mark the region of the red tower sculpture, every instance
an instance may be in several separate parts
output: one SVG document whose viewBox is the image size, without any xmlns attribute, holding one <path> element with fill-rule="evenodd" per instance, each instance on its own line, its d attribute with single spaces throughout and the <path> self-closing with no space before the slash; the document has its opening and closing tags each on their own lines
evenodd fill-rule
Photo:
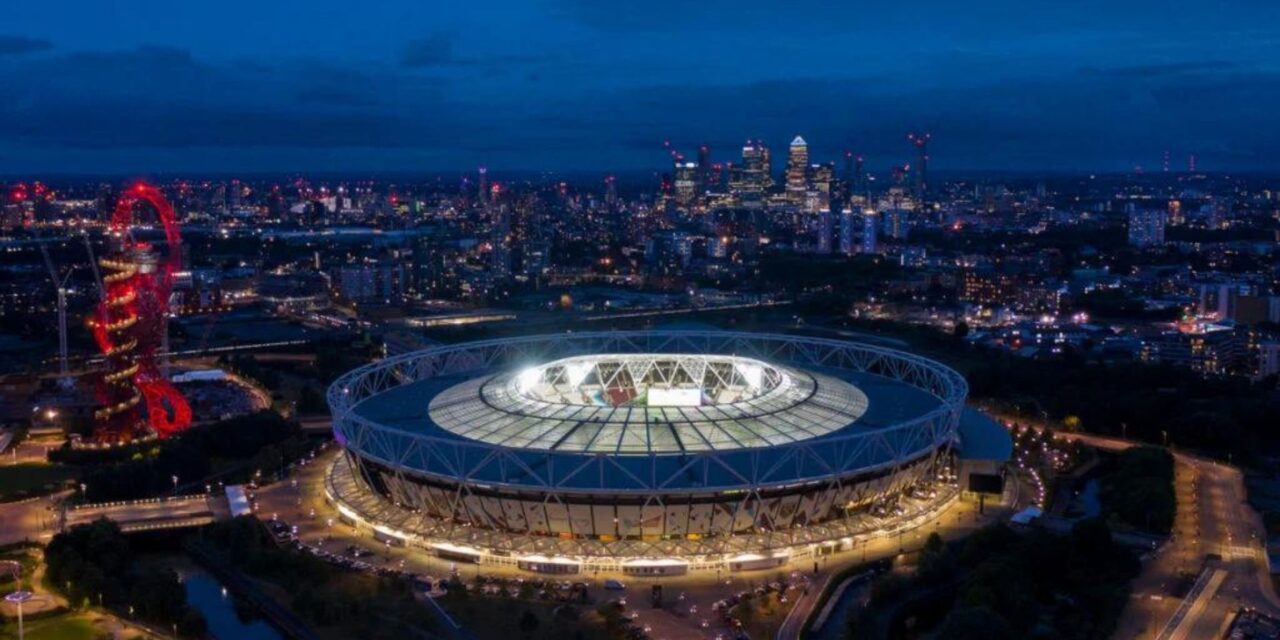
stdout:
<svg viewBox="0 0 1280 640">
<path fill-rule="evenodd" d="M 99 443 L 120 443 L 151 434 L 166 438 L 188 427 L 192 416 L 189 404 L 160 370 L 157 360 L 167 326 L 168 303 L 174 276 L 181 263 L 181 238 L 172 207 L 156 187 L 140 183 L 125 191 L 118 201 L 109 225 L 110 252 L 99 263 L 102 269 L 103 297 L 89 323 L 106 363 L 106 369 L 98 386 L 100 408 L 95 411 L 92 439 Z M 136 211 L 143 201 L 152 207 L 163 230 L 167 246 L 163 254 L 150 244 L 132 237 Z"/>
</svg>

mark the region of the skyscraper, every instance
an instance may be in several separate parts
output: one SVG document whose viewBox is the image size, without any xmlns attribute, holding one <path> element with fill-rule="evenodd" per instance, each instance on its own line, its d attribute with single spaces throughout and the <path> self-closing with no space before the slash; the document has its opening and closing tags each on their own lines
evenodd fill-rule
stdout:
<svg viewBox="0 0 1280 640">
<path fill-rule="evenodd" d="M 613 207 L 617 202 L 617 198 L 616 179 L 614 175 L 610 175 L 605 178 L 606 189 L 604 198 L 606 205 Z"/>
<path fill-rule="evenodd" d="M 901 240 L 906 239 L 909 231 L 908 220 L 908 212 L 904 209 L 900 207 L 894 207 L 884 211 L 881 215 L 884 235 L 895 240 Z"/>
<path fill-rule="evenodd" d="M 854 170 L 852 184 L 852 195 L 865 199 L 869 198 L 868 189 L 868 182 L 866 178 L 864 167 L 864 157 L 858 154 L 855 158 Z"/>
<path fill-rule="evenodd" d="M 873 209 L 867 209 L 863 211 L 863 231 L 861 253 L 868 254 L 876 253 L 878 248 L 877 239 L 877 233 L 879 225 L 879 214 Z"/>
<path fill-rule="evenodd" d="M 677 205 L 687 207 L 693 204 L 699 193 L 699 167 L 696 163 L 677 160 L 674 164 L 674 194 Z"/>
<path fill-rule="evenodd" d="M 800 204 L 804 202 L 808 184 L 807 173 L 809 166 L 809 157 L 807 143 L 801 136 L 797 135 L 789 145 L 789 152 L 785 178 L 785 186 L 787 199 L 794 204 Z"/>
<path fill-rule="evenodd" d="M 832 250 L 832 238 L 833 232 L 832 213 L 829 208 L 824 208 L 819 212 L 817 246 L 817 252 L 820 254 L 830 254 Z"/>
<path fill-rule="evenodd" d="M 1165 228 L 1168 216 L 1167 211 L 1160 209 L 1135 209 L 1129 213 L 1128 232 L 1129 245 L 1137 247 L 1146 247 L 1164 244 Z"/>
<path fill-rule="evenodd" d="M 852 208 L 846 206 L 842 211 L 840 217 L 840 230 L 839 249 L 841 253 L 847 256 L 853 256 L 857 251 L 858 244 L 857 231 L 858 233 L 857 215 Z"/>
<path fill-rule="evenodd" d="M 741 166 L 732 172 L 729 189 L 745 201 L 758 201 L 761 196 L 771 185 L 771 181 L 769 177 L 770 165 L 769 151 L 767 146 L 759 142 L 748 140 L 742 150 L 742 161 Z"/>
<path fill-rule="evenodd" d="M 912 133 L 908 135 L 908 139 L 915 147 L 917 152 L 916 169 L 914 177 L 913 194 L 918 201 L 923 202 L 928 188 L 927 164 L 929 159 L 928 152 L 928 144 L 931 137 L 929 133 L 918 134 Z"/>
<path fill-rule="evenodd" d="M 806 211 L 814 212 L 825 208 L 829 208 L 833 199 L 832 186 L 835 181 L 835 166 L 833 162 L 823 164 L 814 164 L 809 167 L 807 173 L 807 181 L 804 204 Z"/>
<path fill-rule="evenodd" d="M 489 196 L 487 174 L 487 167 L 481 165 L 478 169 L 478 190 L 479 200 L 482 205 L 487 204 Z"/>
<path fill-rule="evenodd" d="M 699 145 L 697 164 L 699 188 L 699 192 L 705 192 L 711 184 L 711 173 L 712 167 L 710 159 L 710 147 L 706 144 Z"/>
</svg>

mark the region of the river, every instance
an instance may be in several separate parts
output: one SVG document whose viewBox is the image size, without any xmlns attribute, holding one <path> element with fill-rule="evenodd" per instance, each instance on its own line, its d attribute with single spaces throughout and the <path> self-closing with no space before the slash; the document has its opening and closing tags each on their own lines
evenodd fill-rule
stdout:
<svg viewBox="0 0 1280 640">
<path fill-rule="evenodd" d="M 222 585 L 211 575 L 201 570 L 184 570 L 182 574 L 188 602 L 203 614 L 208 624 L 209 635 L 218 640 L 283 640 L 282 635 L 266 621 L 257 617 L 246 618 L 237 613 L 232 595 L 224 591 Z"/>
</svg>

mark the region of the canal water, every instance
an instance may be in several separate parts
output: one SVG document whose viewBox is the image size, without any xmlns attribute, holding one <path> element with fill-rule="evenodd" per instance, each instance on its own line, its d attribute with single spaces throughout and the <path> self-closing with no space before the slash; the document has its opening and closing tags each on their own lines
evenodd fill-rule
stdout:
<svg viewBox="0 0 1280 640">
<path fill-rule="evenodd" d="M 184 570 L 182 576 L 188 602 L 203 614 L 208 624 L 209 635 L 218 640 L 283 640 L 282 635 L 273 627 L 263 619 L 257 618 L 246 612 L 237 611 L 233 596 L 229 593 L 224 593 L 222 585 L 211 575 L 201 570 Z"/>
<path fill-rule="evenodd" d="M 859 602 L 866 596 L 870 584 L 870 580 L 859 580 L 845 589 L 820 630 L 816 632 L 810 632 L 806 637 L 810 640 L 842 640 L 847 637 L 850 622 Z"/>
</svg>

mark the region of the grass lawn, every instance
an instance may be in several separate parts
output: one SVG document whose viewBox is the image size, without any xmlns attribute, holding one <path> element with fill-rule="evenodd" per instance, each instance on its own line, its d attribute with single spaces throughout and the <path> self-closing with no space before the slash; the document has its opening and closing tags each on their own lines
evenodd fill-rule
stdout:
<svg viewBox="0 0 1280 640">
<path fill-rule="evenodd" d="M 0 594 L 6 593 L 18 587 L 15 583 L 13 576 L 8 572 L 9 562 L 16 561 L 21 565 L 21 589 L 26 590 L 32 590 L 31 578 L 39 563 L 38 557 L 40 553 L 38 549 L 26 549 L 0 554 L 0 562 L 6 565 L 4 571 L 0 576 Z"/>
<path fill-rule="evenodd" d="M 761 596 L 757 596 L 752 599 L 750 606 L 745 607 L 741 604 L 735 607 L 734 613 L 742 620 L 744 629 L 751 638 L 772 638 L 776 636 L 778 631 L 794 604 L 794 599 L 799 593 L 788 594 L 788 602 L 781 602 L 778 593 L 771 592 Z"/>
<path fill-rule="evenodd" d="M 577 617 L 572 619 L 558 618 L 552 613 L 556 603 L 471 595 L 464 600 L 444 598 L 438 602 L 469 631 L 479 638 L 505 638 L 511 640 L 526 638 L 537 640 L 565 640 L 577 638 L 584 640 L 600 640 L 608 638 L 602 618 L 597 614 L 592 605 L 576 605 Z M 520 626 L 521 618 L 526 611 L 535 615 L 539 621 L 533 631 L 526 633 Z"/>
<path fill-rule="evenodd" d="M 22 463 L 24 464 L 0 466 L 0 502 L 11 501 L 51 492 L 59 487 L 64 482 L 75 477 L 77 469 L 68 466 L 38 463 Z"/>
<path fill-rule="evenodd" d="M 24 625 L 25 639 L 30 640 L 93 640 L 101 636 L 91 619 L 79 614 L 68 614 L 52 618 L 36 620 L 27 620 Z M 0 636 L 17 638 L 17 623 L 14 621 L 0 626 Z"/>
</svg>

